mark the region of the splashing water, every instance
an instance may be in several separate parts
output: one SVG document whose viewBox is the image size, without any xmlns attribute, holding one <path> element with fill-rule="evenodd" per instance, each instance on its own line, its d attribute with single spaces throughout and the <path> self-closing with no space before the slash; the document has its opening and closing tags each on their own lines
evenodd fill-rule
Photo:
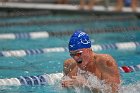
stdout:
<svg viewBox="0 0 140 93">
<path fill-rule="evenodd" d="M 122 85 L 120 88 L 119 93 L 140 93 L 140 81 L 136 82 L 138 83 L 126 85 Z"/>
<path fill-rule="evenodd" d="M 111 93 L 111 87 L 109 85 L 105 84 L 105 83 L 103 80 L 99 80 L 96 76 L 92 74 L 88 74 L 88 79 L 87 79 L 89 83 L 87 83 L 80 87 L 75 86 L 70 88 L 62 88 L 61 86 L 61 90 L 58 90 L 62 92 L 60 93 L 96 93 L 98 92 L 95 92 L 96 90 L 94 92 L 93 88 L 99 88 L 101 90 L 101 93 L 107 93 Z M 121 85 L 119 88 L 118 93 L 140 93 L 140 81 L 136 82 L 138 83 L 132 83 L 134 84 L 131 83 L 127 85 Z M 70 78 L 66 76 L 67 77 L 65 77 L 62 79 L 66 79 L 64 80 L 70 79 Z M 60 89 L 61 84 L 59 87 Z M 61 83 L 60 81 L 59 83 Z M 91 87 L 92 85 L 92 89 Z M 99 91 L 98 93 L 99 93 L 100 93 Z"/>
<path fill-rule="evenodd" d="M 103 80 L 99 80 L 95 75 L 89 75 L 88 80 L 89 84 L 88 82 L 88 85 L 85 86 L 88 86 L 92 91 L 93 88 L 98 89 L 100 89 L 102 93 L 106 93 L 107 90 L 107 93 L 111 92 L 111 87 L 106 84 L 105 83 Z"/>
<path fill-rule="evenodd" d="M 109 93 L 109 90 L 111 93 L 111 87 L 106 84 L 105 83 L 103 80 L 99 80 L 96 76 L 87 72 L 88 73 L 83 76 L 87 79 L 87 83 L 86 83 L 83 85 L 79 87 L 78 86 L 74 86 L 70 89 L 74 91 L 75 92 L 70 92 L 70 91 L 67 93 L 93 93 L 94 91 L 98 91 L 95 89 L 100 89 L 102 93 Z M 67 80 L 71 79 L 67 76 L 63 77 L 63 80 Z M 77 75 L 80 76 L 81 78 L 81 75 Z"/>
</svg>

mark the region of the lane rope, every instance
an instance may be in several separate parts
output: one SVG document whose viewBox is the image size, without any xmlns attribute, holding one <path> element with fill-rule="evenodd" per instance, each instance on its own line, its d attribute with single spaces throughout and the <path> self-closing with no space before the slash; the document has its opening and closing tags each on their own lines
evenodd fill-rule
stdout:
<svg viewBox="0 0 140 93">
<path fill-rule="evenodd" d="M 51 74 L 47 74 L 35 76 L 21 76 L 17 78 L 10 78 L 0 79 L 0 86 L 13 86 L 28 85 L 32 86 L 37 85 L 54 85 L 56 81 L 60 81 L 63 76 L 63 73 L 53 73 Z M 139 65 L 131 66 L 124 66 L 117 68 L 121 71 L 119 72 L 125 73 L 129 73 L 133 72 L 140 71 L 140 63 Z"/>
<path fill-rule="evenodd" d="M 40 31 L 36 32 L 22 33 L 10 33 L 4 34 L 6 33 L 0 34 L 0 39 L 13 39 L 11 40 L 20 39 L 33 39 L 44 38 L 48 38 L 52 36 L 56 36 L 54 37 L 61 36 L 70 35 L 74 32 L 72 31 L 65 31 L 67 32 L 61 31 L 53 32 L 43 31 Z M 91 34 L 99 33 L 114 32 L 120 32 L 135 31 L 139 31 L 140 29 L 140 27 L 138 26 L 131 26 L 127 27 L 117 26 L 113 26 L 110 28 L 98 28 L 94 29 L 96 28 L 85 29 L 86 31 L 86 33 Z"/>
<path fill-rule="evenodd" d="M 55 48 L 50 48 L 36 49 L 22 50 L 14 50 L 4 51 L 0 51 L 0 56 L 7 57 L 11 57 L 13 56 L 18 57 L 22 57 L 30 55 L 43 54 L 43 53 L 58 52 L 68 52 L 68 51 L 67 47 L 53 47 Z M 140 42 L 123 42 L 119 43 L 110 44 L 96 45 L 92 45 L 92 47 L 91 47 L 93 50 L 94 51 L 110 50 L 135 50 L 140 47 Z"/>
</svg>

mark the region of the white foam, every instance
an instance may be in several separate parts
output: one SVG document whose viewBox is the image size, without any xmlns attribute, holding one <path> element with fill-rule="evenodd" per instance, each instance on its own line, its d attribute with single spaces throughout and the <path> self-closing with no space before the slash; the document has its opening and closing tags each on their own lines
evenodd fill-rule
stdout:
<svg viewBox="0 0 140 93">
<path fill-rule="evenodd" d="M 95 93 L 93 92 L 94 90 L 92 89 L 100 89 L 102 93 L 111 93 L 111 87 L 110 86 L 105 84 L 104 81 L 103 81 L 99 79 L 94 75 L 88 72 L 80 74 L 76 74 L 80 77 L 84 77 L 88 80 L 87 81 L 82 87 L 74 86 L 73 88 L 75 92 L 76 93 Z M 69 79 L 71 78 L 65 76 L 65 77 L 62 78 L 66 80 Z"/>
<path fill-rule="evenodd" d="M 91 76 L 93 75 L 89 76 L 88 82 L 90 82 L 90 84 L 85 86 L 88 86 L 90 89 L 91 85 L 93 88 L 99 88 L 102 92 L 100 93 L 113 93 L 111 91 L 111 87 L 105 84 L 104 81 L 102 81 L 97 78 L 95 77 L 97 76 Z M 138 82 L 133 84 L 125 85 L 121 85 L 119 89 L 118 93 L 140 93 L 140 81 Z M 86 89 L 88 88 L 84 88 L 82 87 L 83 88 L 78 87 L 74 87 L 75 93 L 92 93 L 88 90 Z"/>
<path fill-rule="evenodd" d="M 85 85 L 88 86 L 92 91 L 93 88 L 98 89 L 99 89 L 103 92 L 101 93 L 106 93 L 106 91 L 109 93 L 111 92 L 111 87 L 105 84 L 103 80 L 98 79 L 95 75 L 91 74 L 89 74 L 89 76 L 87 80 L 89 82 Z"/>
<path fill-rule="evenodd" d="M 139 81 L 136 83 L 127 85 L 123 85 L 120 89 L 119 93 L 140 93 L 140 82 Z"/>
<path fill-rule="evenodd" d="M 60 81 L 63 76 L 63 74 L 61 73 L 58 73 L 54 74 L 50 74 L 42 75 L 45 79 L 46 80 L 48 85 L 53 85 L 58 81 Z"/>
</svg>

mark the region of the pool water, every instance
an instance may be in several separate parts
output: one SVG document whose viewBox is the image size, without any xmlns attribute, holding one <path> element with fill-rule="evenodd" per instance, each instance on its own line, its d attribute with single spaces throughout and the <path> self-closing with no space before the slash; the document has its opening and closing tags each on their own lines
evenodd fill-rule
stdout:
<svg viewBox="0 0 140 93">
<path fill-rule="evenodd" d="M 0 56 L 0 78 L 11 78 L 15 77 L 24 76 L 41 75 L 47 73 L 47 74 L 56 73 L 62 73 L 63 71 L 63 64 L 64 60 L 70 57 L 68 51 L 64 52 L 55 52 L 45 53 L 33 55 L 29 55 L 21 57 L 4 57 Z M 109 20 L 99 21 L 98 20 L 94 21 L 89 21 L 82 22 L 72 23 L 74 22 L 48 24 L 42 25 L 10 25 L 12 26 L 4 25 L 5 26 L 0 25 L 0 34 L 7 33 L 33 32 L 42 31 L 49 31 L 51 32 L 62 31 L 64 32 L 68 30 L 71 31 L 75 29 L 84 28 L 84 29 L 91 28 L 110 28 L 118 25 L 124 27 L 135 26 L 139 26 L 139 20 L 127 20 L 123 21 L 121 20 L 116 22 L 114 21 Z M 54 37 L 35 39 L 17 39 L 13 40 L 7 39 L 1 39 L 0 42 L 0 51 L 19 50 L 24 49 L 22 50 L 31 49 L 53 48 L 56 47 L 67 47 L 70 36 L 66 34 L 66 36 L 59 37 Z M 92 44 L 100 44 L 98 45 L 107 44 L 112 44 L 120 42 L 140 42 L 140 32 L 138 31 L 129 31 L 127 32 L 114 32 L 106 33 L 90 34 L 90 37 L 92 41 Z M 61 85 L 60 81 L 55 82 L 57 83 L 51 85 L 35 86 L 1 86 L 0 88 L 0 92 L 3 93 L 72 93 L 76 92 L 78 93 L 78 91 L 72 90 L 68 90 L 61 87 Z M 140 49 L 138 46 L 136 49 L 130 50 L 122 50 L 110 49 L 98 51 L 95 52 L 98 53 L 106 53 L 112 55 L 115 59 L 119 67 L 124 66 L 124 65 L 131 66 L 140 64 Z M 55 15 L 22 17 L 4 18 L 0 18 L 0 23 L 6 24 L 13 23 L 30 22 L 35 21 L 33 20 L 38 21 L 40 22 L 46 20 L 73 20 L 78 18 L 82 19 L 86 17 L 83 15 L 73 14 L 73 16 L 67 15 Z M 140 89 L 140 71 L 135 71 L 137 72 L 127 73 L 121 73 L 122 86 L 121 89 L 122 93 L 139 93 Z M 86 15 L 87 20 L 88 20 L 88 16 Z M 87 93 L 87 90 L 86 92 L 84 91 L 83 93 Z M 89 17 L 91 17 L 90 14 Z"/>
</svg>

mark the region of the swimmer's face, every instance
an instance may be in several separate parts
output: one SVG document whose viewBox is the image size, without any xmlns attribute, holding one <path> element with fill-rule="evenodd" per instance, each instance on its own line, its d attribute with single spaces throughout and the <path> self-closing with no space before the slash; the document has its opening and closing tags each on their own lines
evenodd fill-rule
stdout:
<svg viewBox="0 0 140 93">
<path fill-rule="evenodd" d="M 83 49 L 76 50 L 74 51 L 70 51 L 70 56 L 76 61 L 78 66 L 82 69 L 85 69 L 87 64 L 88 64 L 90 59 L 90 55 L 91 49 L 89 48 L 85 48 Z"/>
<path fill-rule="evenodd" d="M 82 50 L 77 50 L 75 51 L 70 51 L 70 55 L 73 59 L 74 57 L 74 59 L 78 64 L 82 63 L 81 56 L 83 52 Z"/>
</svg>

